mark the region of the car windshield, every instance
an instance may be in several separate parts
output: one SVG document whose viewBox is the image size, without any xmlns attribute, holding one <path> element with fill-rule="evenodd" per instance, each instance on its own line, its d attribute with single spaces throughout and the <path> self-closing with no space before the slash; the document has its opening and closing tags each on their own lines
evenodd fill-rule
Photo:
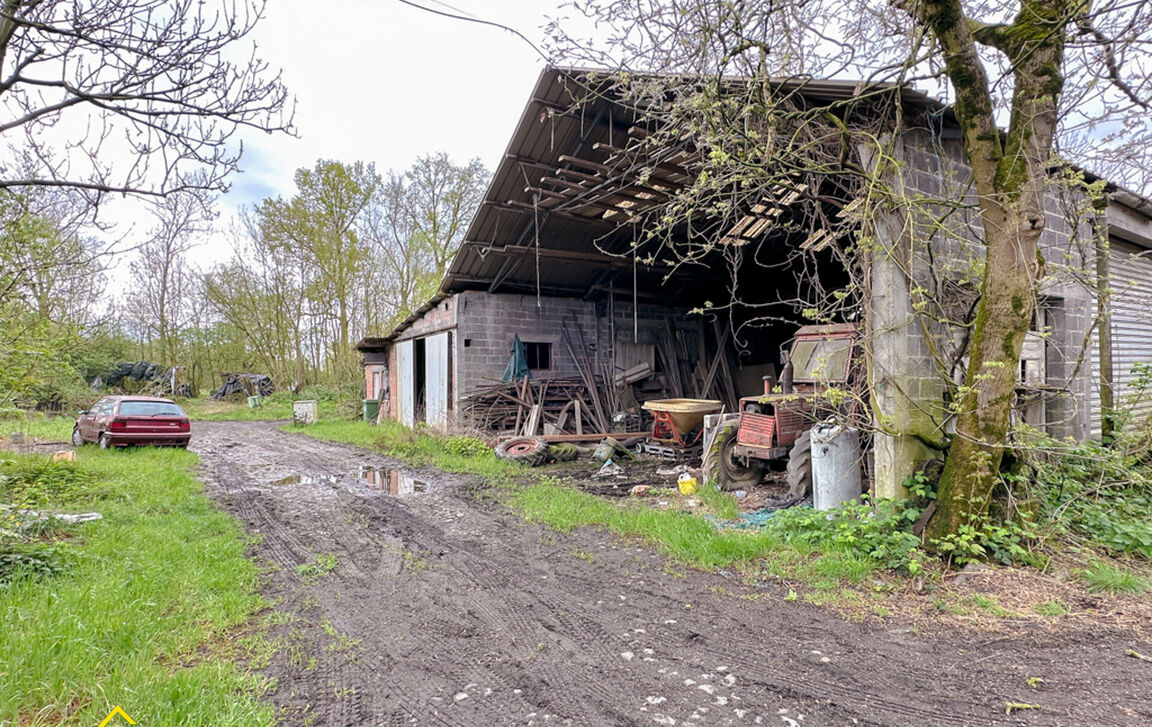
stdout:
<svg viewBox="0 0 1152 727">
<path fill-rule="evenodd" d="M 123 401 L 120 406 L 119 415 L 124 416 L 184 416 L 184 412 L 175 404 L 170 402 L 146 401 Z"/>
<path fill-rule="evenodd" d="M 847 338 L 811 340 L 797 341 L 792 352 L 793 378 L 797 381 L 844 381 L 847 377 L 851 340 Z"/>
</svg>

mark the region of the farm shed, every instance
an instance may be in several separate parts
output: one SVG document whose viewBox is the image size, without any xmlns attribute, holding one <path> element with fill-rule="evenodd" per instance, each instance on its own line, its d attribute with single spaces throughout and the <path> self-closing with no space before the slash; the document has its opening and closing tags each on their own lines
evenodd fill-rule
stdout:
<svg viewBox="0 0 1152 727">
<path fill-rule="evenodd" d="M 897 160 L 889 179 L 900 200 L 877 211 L 857 233 L 874 241 L 871 248 L 846 261 L 793 224 L 802 203 L 787 195 L 741 210 L 735 222 L 715 229 L 716 244 L 688 264 L 646 247 L 642 216 L 694 179 L 691 151 L 638 144 L 651 132 L 581 70 L 548 68 L 541 73 L 502 161 L 436 297 L 385 337 L 360 342 L 366 357 L 366 391 L 382 391 L 388 417 L 444 427 L 461 422 L 470 396 L 502 377 L 515 333 L 524 342 L 534 380 L 570 379 L 582 369 L 604 381 L 646 363 L 663 394 L 719 398 L 731 409 L 738 397 L 761 392 L 760 378 L 781 368 L 781 350 L 820 298 L 852 281 L 866 289 L 859 307 L 840 314 L 865 333 L 870 414 L 884 426 L 873 438 L 873 483 L 879 495 L 894 495 L 907 475 L 936 454 L 927 443 L 941 440 L 950 429 L 946 378 L 963 376 L 964 321 L 978 292 L 971 273 L 980 252 L 971 232 L 979 223 L 961 141 L 946 108 L 916 91 L 900 90 L 902 116 L 892 153 Z M 1086 438 L 1099 430 L 1100 392 L 1111 370 L 1118 402 L 1130 393 L 1135 363 L 1152 360 L 1152 260 L 1152 205 L 1138 196 L 1110 186 L 1106 213 L 1068 221 L 1060 191 L 1051 192 L 1041 249 L 1047 262 L 1036 319 L 1020 363 L 1019 416 L 1054 435 Z M 783 80 L 779 86 L 815 103 L 850 102 L 861 89 L 855 82 Z M 811 197 L 822 201 L 842 192 L 830 181 L 816 180 Z M 1112 293 L 1098 311 L 1097 270 L 1106 270 Z M 367 356 L 386 358 L 386 384 L 367 377 L 384 375 Z M 949 215 L 936 215 L 939 198 L 957 202 Z M 1102 239 L 1109 241 L 1107 256 L 1095 255 Z M 854 150 L 867 166 L 868 148 Z M 926 321 L 925 307 L 940 309 Z M 939 295 L 927 303 L 924 290 Z"/>
</svg>

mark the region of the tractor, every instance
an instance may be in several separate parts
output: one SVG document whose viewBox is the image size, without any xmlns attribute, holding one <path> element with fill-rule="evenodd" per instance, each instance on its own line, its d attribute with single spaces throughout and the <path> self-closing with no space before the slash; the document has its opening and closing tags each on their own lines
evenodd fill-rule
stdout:
<svg viewBox="0 0 1152 727">
<path fill-rule="evenodd" d="M 850 324 L 805 325 L 797 331 L 778 383 L 770 376 L 764 377 L 764 394 L 740 399 L 740 413 L 722 416 L 704 456 L 704 478 L 727 490 L 745 488 L 760 482 L 770 463 L 787 461 L 786 470 L 790 493 L 795 498 L 802 498 L 812 486 L 810 430 L 815 423 L 835 414 L 850 414 L 857 400 L 854 396 L 831 395 L 834 388 L 841 394 L 854 389 L 858 373 L 857 328 Z"/>
</svg>

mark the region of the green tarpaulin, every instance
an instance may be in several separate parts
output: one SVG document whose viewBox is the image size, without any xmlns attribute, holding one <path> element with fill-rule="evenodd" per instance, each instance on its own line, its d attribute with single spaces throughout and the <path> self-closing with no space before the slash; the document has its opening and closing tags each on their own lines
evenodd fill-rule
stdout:
<svg viewBox="0 0 1152 727">
<path fill-rule="evenodd" d="M 505 371 L 503 375 L 502 380 L 506 382 L 517 380 L 521 380 L 530 376 L 524 345 L 519 338 L 518 334 L 514 334 L 509 361 Z"/>
</svg>

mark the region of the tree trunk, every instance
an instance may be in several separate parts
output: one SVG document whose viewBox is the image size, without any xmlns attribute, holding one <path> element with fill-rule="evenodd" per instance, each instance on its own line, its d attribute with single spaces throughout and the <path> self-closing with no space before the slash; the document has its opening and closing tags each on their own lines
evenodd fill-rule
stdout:
<svg viewBox="0 0 1152 727">
<path fill-rule="evenodd" d="M 1047 171 L 1057 118 L 1057 99 L 1062 88 L 1063 28 L 1071 18 L 1065 0 L 1025 0 L 1011 26 L 976 24 L 964 16 L 959 0 L 923 0 L 917 11 L 919 20 L 934 32 L 944 51 L 946 72 L 956 92 L 956 114 L 962 130 L 980 206 L 986 249 L 982 295 L 977 308 L 965 386 L 958 392 L 956 431 L 937 490 L 937 509 L 924 534 L 927 542 L 954 534 L 962 525 L 980 525 L 987 515 L 1007 441 L 1021 349 L 1034 311 L 1037 282 L 1043 269 L 1038 246 L 1046 222 L 1044 202 Z M 977 42 L 996 48 L 1012 62 L 1014 86 L 1008 131 L 1003 135 L 996 126 L 989 82 L 976 49 Z"/>
</svg>

